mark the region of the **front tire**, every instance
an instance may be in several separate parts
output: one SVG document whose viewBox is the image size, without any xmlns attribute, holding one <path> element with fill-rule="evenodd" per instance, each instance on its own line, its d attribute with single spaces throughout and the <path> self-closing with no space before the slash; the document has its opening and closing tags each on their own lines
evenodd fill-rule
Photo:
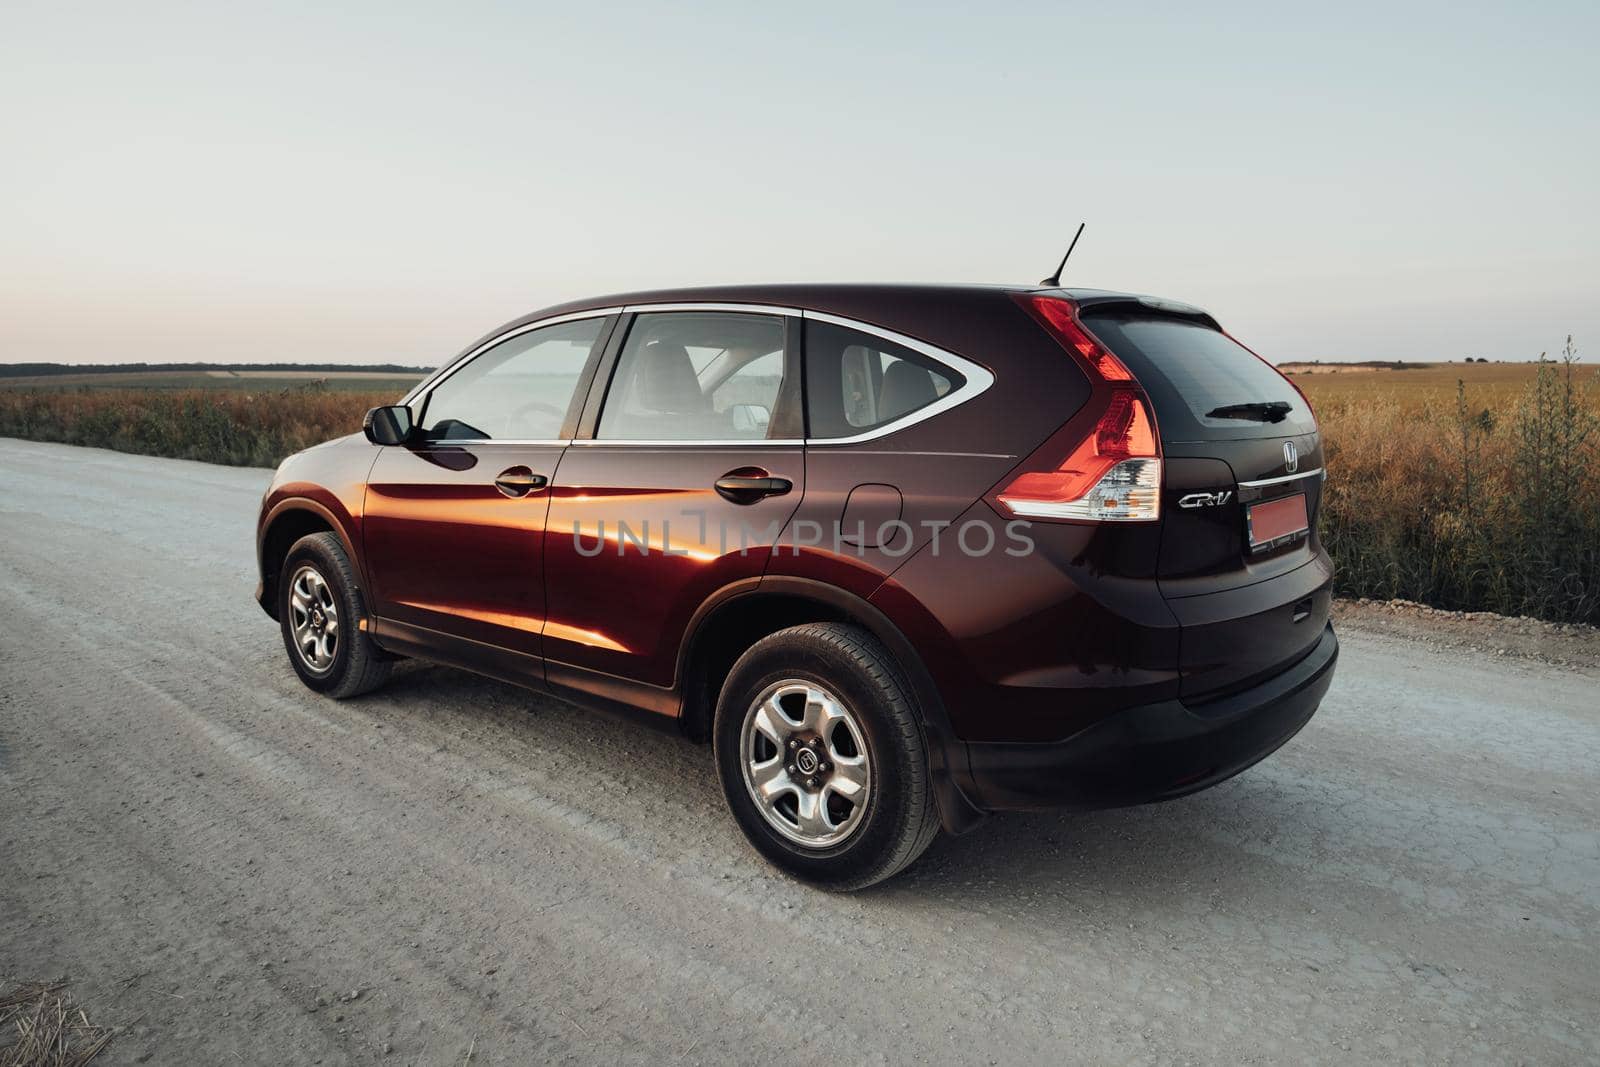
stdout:
<svg viewBox="0 0 1600 1067">
<path fill-rule="evenodd" d="M 757 642 L 736 662 L 719 696 L 714 728 L 716 762 L 727 801 L 745 836 L 769 861 L 798 877 L 836 891 L 860 889 L 891 877 L 918 858 L 938 833 L 939 822 L 931 790 L 927 751 L 909 682 L 887 648 L 858 626 L 820 622 L 784 629 Z"/>
<path fill-rule="evenodd" d="M 389 676 L 392 664 L 361 627 L 364 611 L 354 571 L 338 537 L 329 531 L 304 536 L 290 548 L 280 573 L 277 591 L 279 620 L 289 661 L 304 684 L 310 689 L 338 700 L 376 690 Z"/>
</svg>

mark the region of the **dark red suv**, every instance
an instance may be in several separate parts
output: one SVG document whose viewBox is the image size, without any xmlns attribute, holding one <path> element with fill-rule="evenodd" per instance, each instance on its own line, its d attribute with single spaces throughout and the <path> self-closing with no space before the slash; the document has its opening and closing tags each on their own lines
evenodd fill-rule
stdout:
<svg viewBox="0 0 1600 1067">
<path fill-rule="evenodd" d="M 1269 754 L 1308 722 L 1330 682 L 1338 648 L 1329 620 L 1331 565 L 1315 534 L 1323 455 L 1312 410 L 1295 386 L 1194 307 L 1158 298 L 1078 289 L 811 285 L 651 292 L 571 303 L 522 318 L 481 339 L 394 406 L 371 411 L 364 431 L 288 458 L 263 501 L 258 534 L 262 607 L 280 621 L 291 664 L 310 688 L 340 698 L 372 690 L 400 656 L 452 664 L 600 709 L 630 711 L 711 742 L 733 816 L 763 855 L 794 874 L 841 889 L 867 886 L 911 864 L 941 827 L 960 833 L 989 812 L 1047 807 L 1091 808 L 1173 798 L 1220 782 Z"/>
</svg>

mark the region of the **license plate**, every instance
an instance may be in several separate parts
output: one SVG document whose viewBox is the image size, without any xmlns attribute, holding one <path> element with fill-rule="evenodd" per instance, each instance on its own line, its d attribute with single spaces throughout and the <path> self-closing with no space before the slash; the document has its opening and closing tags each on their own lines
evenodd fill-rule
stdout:
<svg viewBox="0 0 1600 1067">
<path fill-rule="evenodd" d="M 1309 527 L 1305 494 L 1296 494 L 1253 505 L 1247 509 L 1246 518 L 1250 546 L 1253 551 L 1261 551 L 1290 541 L 1308 532 Z"/>
</svg>

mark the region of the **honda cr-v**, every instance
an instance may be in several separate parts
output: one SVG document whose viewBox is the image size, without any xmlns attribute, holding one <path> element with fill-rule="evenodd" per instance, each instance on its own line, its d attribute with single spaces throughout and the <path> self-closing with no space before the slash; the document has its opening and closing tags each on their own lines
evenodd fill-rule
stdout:
<svg viewBox="0 0 1600 1067">
<path fill-rule="evenodd" d="M 258 539 L 261 606 L 280 623 L 290 663 L 308 687 L 336 698 L 372 690 L 401 656 L 454 665 L 599 709 L 635 712 L 709 742 L 732 815 L 758 851 L 792 873 L 839 889 L 867 886 L 911 864 L 941 827 L 960 833 L 991 811 L 1121 805 L 1178 797 L 1220 782 L 1274 751 L 1310 719 L 1331 680 L 1338 647 L 1329 621 L 1331 565 L 1315 533 L 1324 454 L 1311 407 L 1293 384 L 1196 308 L 1163 299 L 1079 289 L 812 285 L 651 292 L 576 302 L 523 317 L 479 340 L 395 404 L 369 412 L 365 430 L 286 459 L 262 503 Z"/>
</svg>

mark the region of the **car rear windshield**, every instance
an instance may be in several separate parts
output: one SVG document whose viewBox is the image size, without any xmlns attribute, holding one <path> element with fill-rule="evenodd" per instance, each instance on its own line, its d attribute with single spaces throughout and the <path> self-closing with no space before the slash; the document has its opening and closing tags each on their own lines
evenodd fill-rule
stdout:
<svg viewBox="0 0 1600 1067">
<path fill-rule="evenodd" d="M 1292 436 L 1315 431 L 1314 416 L 1302 397 L 1287 379 L 1223 333 L 1195 321 L 1117 307 L 1102 310 L 1086 307 L 1081 318 L 1085 326 L 1127 365 L 1152 398 L 1162 438 L 1171 442 Z"/>
</svg>

